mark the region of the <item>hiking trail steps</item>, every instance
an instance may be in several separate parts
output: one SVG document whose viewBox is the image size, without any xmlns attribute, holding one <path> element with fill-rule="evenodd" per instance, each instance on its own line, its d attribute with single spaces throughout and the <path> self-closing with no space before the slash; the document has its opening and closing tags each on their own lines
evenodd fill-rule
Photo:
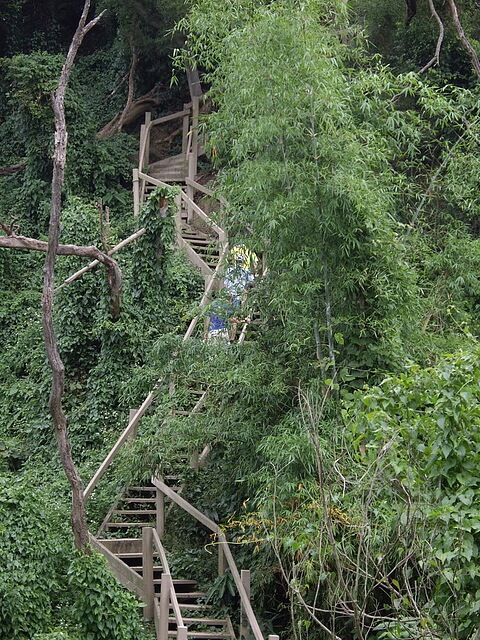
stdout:
<svg viewBox="0 0 480 640">
<path fill-rule="evenodd" d="M 110 567 L 122 584 L 137 595 L 144 603 L 144 618 L 154 620 L 157 640 L 177 639 L 224 640 L 249 637 L 258 640 L 265 640 L 250 603 L 250 575 L 248 571 L 238 571 L 225 536 L 218 526 L 182 497 L 183 483 L 174 475 L 152 477 L 151 483 L 123 488 L 116 497 L 96 534 L 90 535 L 91 545 L 105 556 Z M 215 197 L 211 190 L 197 182 L 197 160 L 204 150 L 198 135 L 198 121 L 201 97 L 192 93 L 192 101 L 179 112 L 153 120 L 148 113 L 141 129 L 138 169 L 133 170 L 134 215 L 138 216 L 141 205 L 156 186 L 169 186 L 172 182 L 181 187 L 176 216 L 177 241 L 189 260 L 204 275 L 205 289 L 198 306 L 201 311 L 191 321 L 184 335 L 184 341 L 191 339 L 198 326 L 203 326 L 202 310 L 210 303 L 214 291 L 221 286 L 222 275 L 228 251 L 228 240 L 225 232 L 209 216 L 196 201 L 196 195 Z M 164 544 L 167 506 L 180 508 L 186 515 L 194 518 L 215 536 L 218 559 L 218 575 L 222 576 L 228 566 L 240 598 L 239 633 L 235 633 L 232 622 L 227 616 L 215 617 L 214 612 L 205 602 L 205 592 L 200 591 L 195 577 L 172 577 Z M 150 134 L 153 127 L 177 119 L 182 120 L 182 153 L 149 163 Z M 84 491 L 87 500 L 125 442 L 134 436 L 142 417 L 156 398 L 161 379 L 137 410 L 132 410 L 128 424 Z M 172 414 L 186 420 L 202 410 L 209 389 L 195 388 L 189 390 L 190 405 L 172 409 Z M 210 451 L 210 444 L 206 443 L 204 449 L 183 464 L 201 469 Z M 236 332 L 239 344 L 245 339 L 246 329 L 246 324 Z M 278 640 L 278 636 L 269 636 L 269 640 Z M 219 207 L 226 203 L 220 199 Z"/>
</svg>

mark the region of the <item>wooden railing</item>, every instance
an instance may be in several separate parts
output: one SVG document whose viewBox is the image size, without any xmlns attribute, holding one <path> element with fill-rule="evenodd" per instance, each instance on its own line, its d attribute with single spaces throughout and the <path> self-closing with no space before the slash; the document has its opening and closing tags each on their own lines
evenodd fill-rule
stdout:
<svg viewBox="0 0 480 640">
<path fill-rule="evenodd" d="M 168 498 L 197 520 L 213 533 L 216 535 L 218 552 L 218 569 L 220 575 L 224 573 L 226 566 L 229 568 L 239 595 L 242 609 L 244 613 L 250 629 L 251 633 L 256 640 L 265 640 L 252 607 L 245 583 L 249 584 L 249 580 L 245 580 L 245 571 L 243 581 L 237 567 L 224 533 L 219 526 L 179 495 L 159 478 L 153 477 L 151 482 L 163 496 Z M 269 636 L 269 640 L 275 640 L 279 636 Z"/>
<path fill-rule="evenodd" d="M 145 188 L 148 181 L 146 177 L 148 173 L 148 169 L 150 162 L 150 139 L 152 127 L 172 121 L 182 119 L 182 154 L 184 154 L 188 170 L 188 178 L 193 181 L 197 173 L 198 156 L 202 149 L 199 144 L 198 127 L 200 103 L 201 98 L 195 96 L 190 103 L 184 104 L 183 110 L 152 120 L 150 111 L 145 114 L 145 123 L 141 125 L 140 135 L 138 168 L 133 170 L 133 182 L 134 216 L 139 216 L 140 207 L 145 195 Z M 193 201 L 193 191 L 191 186 L 187 186 L 187 195 Z"/>
<path fill-rule="evenodd" d="M 110 466 L 125 442 L 133 436 L 141 419 L 155 399 L 156 391 L 163 381 L 162 377 L 157 382 L 154 387 L 146 397 L 138 410 L 132 410 L 128 424 L 84 490 L 84 499 L 89 498 L 98 482 Z M 200 301 L 197 315 L 192 319 L 183 337 L 183 342 L 187 341 L 192 335 L 199 321 L 202 317 L 202 310 L 209 304 L 215 285 L 221 278 L 222 271 L 228 251 L 228 245 L 225 232 L 208 217 L 194 202 L 196 208 L 195 210 L 205 223 L 209 225 L 213 232 L 217 233 L 221 248 L 218 263 L 214 271 L 207 276 L 205 282 L 205 291 Z M 180 238 L 180 202 L 177 202 L 177 238 Z M 165 186 L 170 186 L 143 173 L 145 179 L 156 185 Z M 189 201 L 188 197 L 183 191 L 179 198 Z M 189 246 L 190 252 L 195 254 L 195 260 L 200 260 L 199 256 Z M 191 255 L 190 259 L 195 263 Z"/>
<path fill-rule="evenodd" d="M 157 640 L 167 640 L 169 632 L 169 613 L 172 608 L 175 619 L 177 640 L 187 640 L 187 629 L 182 616 L 170 571 L 166 554 L 159 536 L 156 530 L 150 527 L 144 527 L 142 531 L 143 577 L 143 600 L 145 604 L 144 617 L 149 620 L 154 619 Z M 154 548 L 156 548 L 162 569 L 160 600 L 155 598 L 155 594 L 153 574 L 154 556 Z"/>
</svg>

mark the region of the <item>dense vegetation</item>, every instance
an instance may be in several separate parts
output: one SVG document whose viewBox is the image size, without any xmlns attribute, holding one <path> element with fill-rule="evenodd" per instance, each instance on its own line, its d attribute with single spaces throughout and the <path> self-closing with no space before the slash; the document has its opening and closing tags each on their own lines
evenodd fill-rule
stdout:
<svg viewBox="0 0 480 640">
<path fill-rule="evenodd" d="M 131 407 L 138 406 L 161 375 L 165 382 L 134 443 L 128 446 L 88 507 L 92 527 L 100 523 L 119 485 L 149 478 L 159 464 L 169 465 L 209 443 L 213 446 L 206 467 L 185 490 L 195 504 L 224 525 L 236 547 L 239 564 L 253 569 L 254 599 L 263 627 L 289 637 L 364 639 L 435 638 L 477 640 L 480 627 L 480 476 L 480 359 L 479 74 L 476 63 L 480 54 L 478 4 L 473 0 L 429 2 L 314 0 L 134 1 L 98 0 L 94 9 L 107 13 L 83 43 L 67 93 L 68 157 L 63 200 L 61 242 L 110 247 L 142 225 L 148 233 L 117 255 L 124 279 L 121 315 L 112 320 L 104 271 L 97 269 L 59 290 L 55 300 L 56 328 L 67 377 L 65 403 L 74 458 L 85 481 L 89 479 L 122 430 Z M 38 254 L 0 249 L 0 418 L 0 638 L 64 640 L 148 638 L 137 621 L 135 601 L 115 583 L 97 557 L 74 552 L 69 523 L 69 491 L 55 454 L 55 440 L 48 411 L 49 377 L 42 339 L 40 309 L 43 257 Z M 237 348 L 180 340 L 202 291 L 202 279 L 173 247 L 173 221 L 146 204 L 140 221 L 133 220 L 130 188 L 143 105 L 163 115 L 189 99 L 182 70 L 185 62 L 198 67 L 214 109 L 202 120 L 215 187 L 229 202 L 228 210 L 219 216 L 234 243 L 247 245 L 267 267 L 249 295 L 250 310 L 263 320 L 257 340 Z M 53 138 L 50 98 L 79 15 L 78 3 L 9 0 L 0 8 L 0 221 L 5 234 L 12 223 L 24 235 L 43 239 L 48 235 Z M 205 411 L 187 420 L 170 412 L 198 380 L 209 385 Z M 185 546 L 199 533 L 175 521 L 178 567 L 190 562 L 198 572 L 208 571 Z M 83 263 L 76 257 L 59 258 L 56 276 L 59 285 Z"/>
</svg>

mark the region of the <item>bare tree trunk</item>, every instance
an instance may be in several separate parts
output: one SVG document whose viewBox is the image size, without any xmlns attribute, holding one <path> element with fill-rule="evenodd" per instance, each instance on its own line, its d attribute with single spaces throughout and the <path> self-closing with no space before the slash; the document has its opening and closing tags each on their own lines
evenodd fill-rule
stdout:
<svg viewBox="0 0 480 640">
<path fill-rule="evenodd" d="M 146 112 L 161 104 L 162 100 L 154 96 L 158 92 L 158 87 L 154 87 L 152 90 L 127 104 L 124 108 L 121 113 L 116 114 L 113 119 L 106 124 L 96 134 L 98 138 L 103 139 L 110 137 L 121 131 L 126 126 L 130 124 Z"/>
<path fill-rule="evenodd" d="M 44 269 L 44 283 L 42 301 L 42 314 L 44 338 L 48 361 L 52 370 L 52 382 L 49 406 L 55 428 L 61 462 L 72 489 L 72 511 L 71 515 L 75 546 L 82 551 L 87 551 L 89 541 L 84 502 L 82 481 L 73 461 L 67 429 L 67 423 L 62 404 L 64 389 L 64 367 L 58 348 L 53 323 L 53 296 L 56 256 L 58 251 L 61 210 L 61 197 L 64 180 L 68 136 L 66 127 L 64 103 L 66 88 L 76 55 L 86 33 L 98 22 L 102 14 L 87 24 L 87 17 L 90 7 L 90 0 L 85 0 L 83 11 L 67 55 L 53 99 L 53 106 L 55 122 L 55 142 L 53 162 L 52 193 L 52 202 L 49 226 L 49 234 L 47 252 Z"/>
</svg>

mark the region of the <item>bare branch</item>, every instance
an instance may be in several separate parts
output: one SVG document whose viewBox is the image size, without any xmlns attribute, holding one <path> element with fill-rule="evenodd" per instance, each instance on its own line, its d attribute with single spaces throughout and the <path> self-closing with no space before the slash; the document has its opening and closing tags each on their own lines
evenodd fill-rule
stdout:
<svg viewBox="0 0 480 640">
<path fill-rule="evenodd" d="M 25 161 L 20 163 L 19 163 L 5 167 L 0 168 L 0 176 L 4 176 L 13 175 L 13 174 L 22 170 L 26 168 L 27 164 Z"/>
<path fill-rule="evenodd" d="M 108 277 L 112 298 L 113 309 L 118 310 L 120 305 L 120 294 L 122 286 L 122 274 L 117 262 L 108 255 L 104 253 L 94 246 L 83 246 L 59 244 L 56 251 L 56 255 L 71 255 L 89 258 L 95 260 L 96 264 L 103 263 L 108 273 Z M 40 240 L 14 234 L 9 234 L 6 236 L 0 236 L 0 248 L 17 249 L 23 249 L 47 253 L 48 249 L 48 243 Z M 6 224 L 0 223 L 1 228 L 5 228 Z"/>
<path fill-rule="evenodd" d="M 70 276 L 61 284 L 54 290 L 56 291 L 68 284 L 74 281 L 83 275 L 83 274 L 92 269 L 99 264 L 99 260 L 94 260 L 86 266 L 81 269 Z M 145 233 L 147 229 L 143 228 L 141 229 L 122 241 L 114 247 L 107 252 L 109 256 L 121 249 L 129 243 L 134 241 Z"/>
<path fill-rule="evenodd" d="M 160 87 L 156 86 L 147 93 L 132 101 L 128 109 L 125 108 L 122 112 L 117 114 L 106 124 L 96 134 L 98 138 L 107 138 L 120 132 L 122 128 L 135 121 L 140 116 L 146 112 L 161 104 L 162 100 L 155 95 Z M 122 126 L 119 128 L 119 121 L 122 116 Z"/>
<path fill-rule="evenodd" d="M 459 18 L 457 7 L 454 0 L 448 0 L 454 24 L 457 31 L 459 37 L 462 43 L 469 53 L 471 57 L 473 67 L 478 78 L 480 79 L 480 61 L 476 52 L 474 48 L 465 35 L 464 30 Z"/>
<path fill-rule="evenodd" d="M 436 44 L 435 53 L 431 60 L 423 67 L 419 71 L 419 73 L 423 73 L 427 70 L 434 65 L 439 66 L 440 62 L 440 56 L 441 48 L 443 43 L 444 35 L 444 25 L 435 7 L 433 0 L 428 0 L 429 5 L 432 15 L 438 23 L 439 27 L 439 33 Z"/>
</svg>

